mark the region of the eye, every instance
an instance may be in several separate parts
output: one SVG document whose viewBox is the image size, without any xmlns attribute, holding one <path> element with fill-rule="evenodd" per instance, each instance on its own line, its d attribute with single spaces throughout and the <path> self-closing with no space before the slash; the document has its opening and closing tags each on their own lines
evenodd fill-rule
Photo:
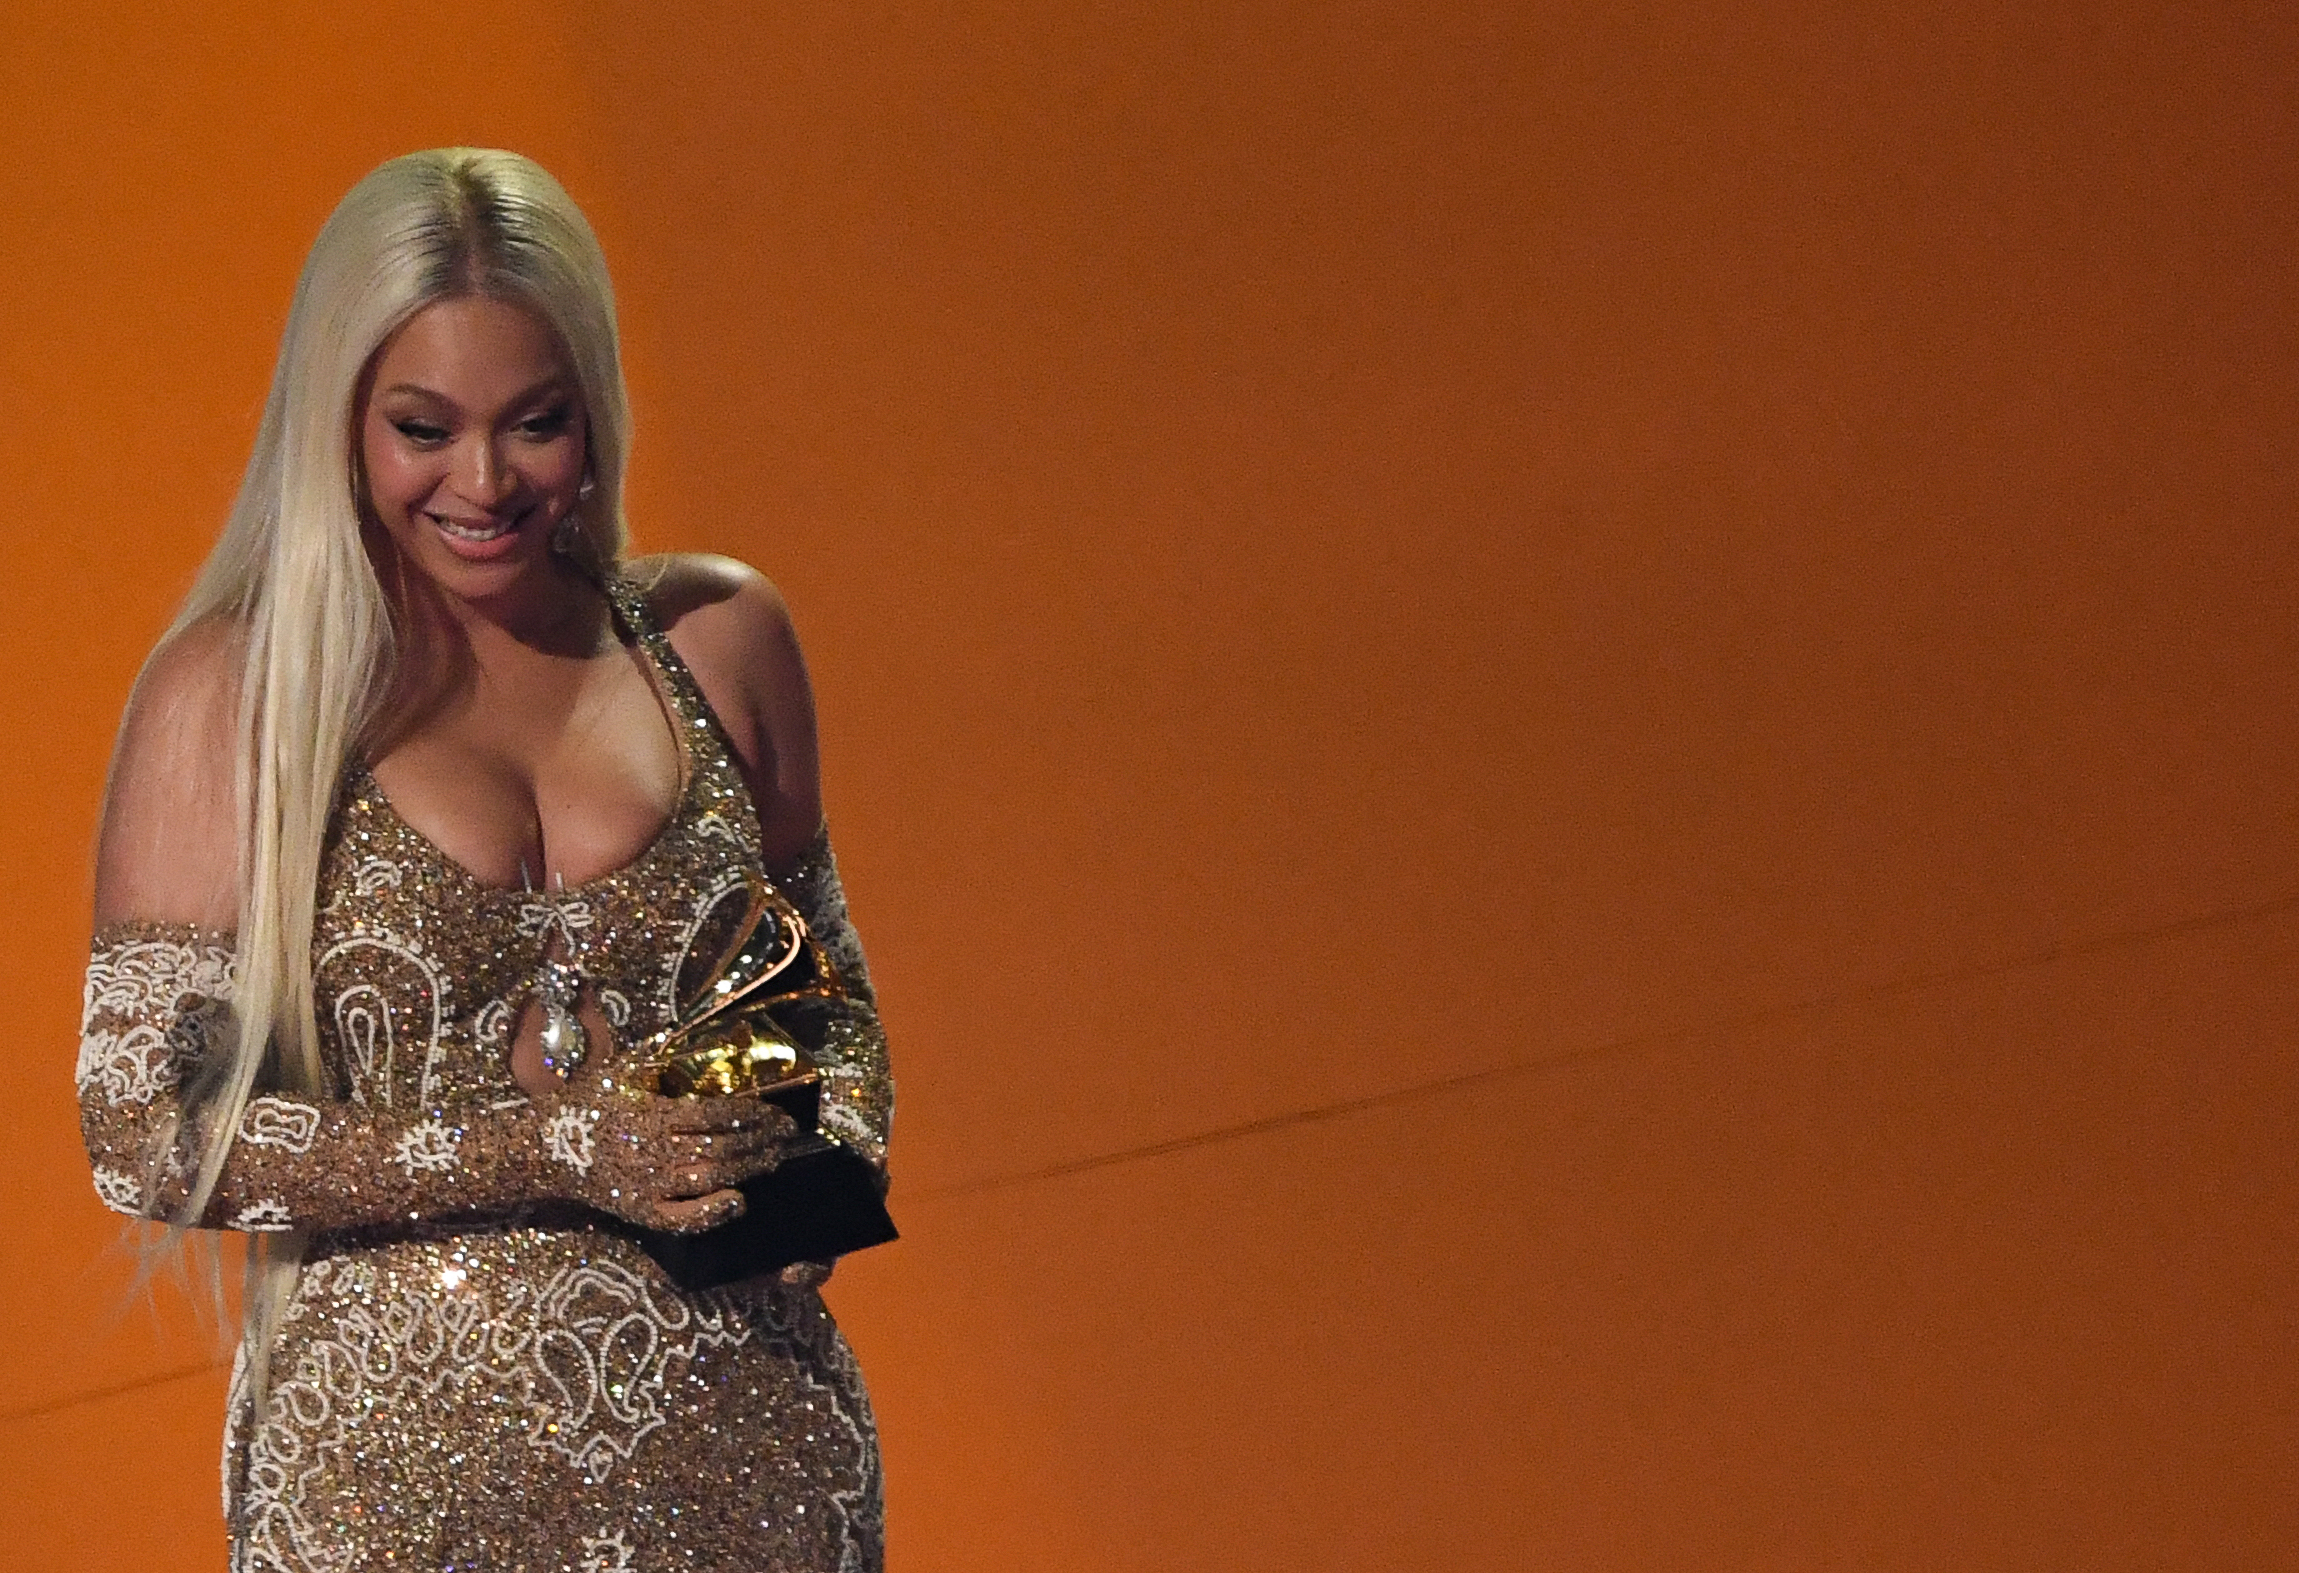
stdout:
<svg viewBox="0 0 2299 1573">
<path fill-rule="evenodd" d="M 449 434 L 444 427 L 432 422 L 414 418 L 402 418 L 390 422 L 394 429 L 411 442 L 419 446 L 431 446 L 445 441 Z"/>
<path fill-rule="evenodd" d="M 572 420 L 571 406 L 559 405 L 530 416 L 520 422 L 516 428 L 520 435 L 532 441 L 543 442 L 552 440 L 567 432 Z"/>
</svg>

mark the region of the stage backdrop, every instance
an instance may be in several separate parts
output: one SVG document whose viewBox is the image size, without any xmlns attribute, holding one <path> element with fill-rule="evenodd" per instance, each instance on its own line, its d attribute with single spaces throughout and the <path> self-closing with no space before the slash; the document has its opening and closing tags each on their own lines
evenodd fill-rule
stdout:
<svg viewBox="0 0 2299 1573">
<path fill-rule="evenodd" d="M 897 1047 L 899 1245 L 850 1262 L 829 1291 L 870 1376 L 885 1437 L 894 1570 L 2270 1569 L 2299 1541 L 2293 1261 L 2299 1261 L 2299 535 L 2298 27 L 2285 6 L 2098 4 L 1021 3 L 110 5 L 15 0 L 0 46 L 0 532 L 9 573 L 0 726 L 8 1138 L 0 1154 L 0 1511 L 12 1566 L 145 1573 L 217 1569 L 220 1374 L 174 1293 L 135 1307 L 78 1152 L 70 1085 L 95 804 L 130 677 L 216 530 L 246 455 L 299 257 L 337 195 L 384 156 L 450 141 L 516 146 L 553 166 L 596 219 L 618 276 L 639 422 L 634 515 L 643 546 L 736 552 L 784 585 L 818 676 L 832 816 Z"/>
</svg>

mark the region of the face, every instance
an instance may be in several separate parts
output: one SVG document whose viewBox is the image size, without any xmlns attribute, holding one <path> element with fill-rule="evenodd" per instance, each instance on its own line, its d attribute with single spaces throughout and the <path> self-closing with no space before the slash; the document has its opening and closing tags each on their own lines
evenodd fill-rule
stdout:
<svg viewBox="0 0 2299 1573">
<path fill-rule="evenodd" d="M 530 310 L 503 300 L 469 295 L 439 300 L 418 312 L 384 345 L 372 369 L 359 418 L 359 438 L 373 514 L 406 561 L 456 599 L 482 603 L 556 582 L 549 555 L 550 532 L 576 507 L 586 468 L 587 430 L 576 377 L 553 330 Z"/>
</svg>

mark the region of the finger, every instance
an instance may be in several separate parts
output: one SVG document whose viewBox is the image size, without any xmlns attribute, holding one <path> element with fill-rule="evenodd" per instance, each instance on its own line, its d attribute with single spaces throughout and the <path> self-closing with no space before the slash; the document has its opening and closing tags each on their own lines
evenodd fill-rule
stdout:
<svg viewBox="0 0 2299 1573">
<path fill-rule="evenodd" d="M 684 1234 L 697 1233 L 729 1223 L 742 1216 L 748 1203 L 738 1190 L 724 1189 L 689 1200 L 674 1200 L 658 1202 L 655 1209 L 660 1227 L 669 1232 Z"/>
<path fill-rule="evenodd" d="M 695 1134 L 744 1131 L 761 1131 L 784 1135 L 796 1128 L 787 1111 L 749 1095 L 672 1099 L 673 1107 L 664 1114 L 664 1127 L 671 1131 Z"/>
<path fill-rule="evenodd" d="M 689 1162 L 708 1161 L 741 1162 L 780 1149 L 783 1138 L 763 1130 L 707 1134 L 673 1134 L 664 1138 L 668 1147 L 680 1160 Z"/>
<path fill-rule="evenodd" d="M 670 1131 L 693 1134 L 728 1132 L 760 1129 L 763 1123 L 763 1106 L 754 1098 L 736 1095 L 681 1098 L 674 1101 L 664 1115 L 664 1127 Z"/>
<path fill-rule="evenodd" d="M 781 1144 L 770 1144 L 742 1158 L 729 1158 L 722 1165 L 730 1183 L 739 1184 L 771 1173 L 779 1166 L 784 1154 Z"/>
<path fill-rule="evenodd" d="M 662 1173 L 659 1193 L 664 1199 L 684 1201 L 701 1198 L 729 1188 L 736 1183 L 737 1177 L 729 1171 L 729 1165 L 715 1163 L 689 1162 L 672 1166 Z"/>
<path fill-rule="evenodd" d="M 755 1177 L 769 1173 L 779 1165 L 780 1150 L 771 1148 L 746 1157 L 688 1161 L 670 1166 L 663 1171 L 658 1194 L 674 1199 L 689 1199 L 739 1185 Z"/>
</svg>

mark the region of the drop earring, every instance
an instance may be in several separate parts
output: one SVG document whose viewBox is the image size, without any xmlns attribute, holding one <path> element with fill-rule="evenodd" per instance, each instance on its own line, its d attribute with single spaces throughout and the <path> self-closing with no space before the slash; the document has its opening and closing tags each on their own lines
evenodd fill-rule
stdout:
<svg viewBox="0 0 2299 1573">
<path fill-rule="evenodd" d="M 553 528 L 550 538 L 551 550 L 560 555 L 572 558 L 577 556 L 583 543 L 581 528 L 577 518 L 577 511 L 596 491 L 595 479 L 587 464 L 585 473 L 576 493 L 576 507 L 560 519 Z"/>
</svg>

